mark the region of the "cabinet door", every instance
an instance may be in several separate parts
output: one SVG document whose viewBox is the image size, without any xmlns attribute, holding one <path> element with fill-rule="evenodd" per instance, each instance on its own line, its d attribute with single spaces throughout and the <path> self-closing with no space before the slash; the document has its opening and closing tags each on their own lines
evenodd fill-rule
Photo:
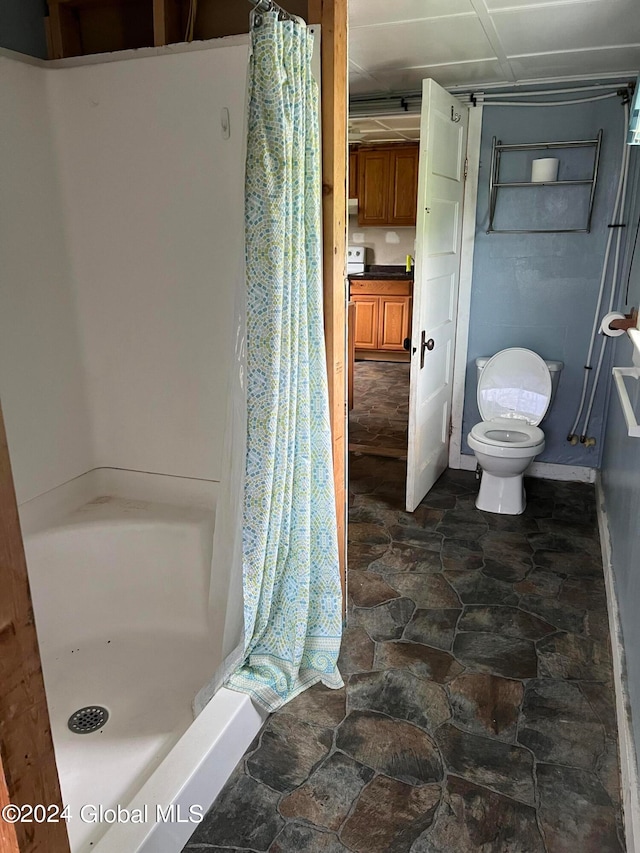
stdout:
<svg viewBox="0 0 640 853">
<path fill-rule="evenodd" d="M 349 189 L 348 198 L 351 199 L 358 198 L 358 155 L 356 151 L 350 151 L 349 156 Z"/>
<path fill-rule="evenodd" d="M 388 225 L 411 226 L 416 225 L 418 166 L 419 147 L 417 146 L 403 147 L 391 152 L 390 173 L 389 208 L 389 214 Z"/>
<path fill-rule="evenodd" d="M 378 350 L 403 351 L 403 343 L 405 338 L 410 337 L 411 307 L 411 297 L 405 296 L 381 296 L 379 309 L 378 342 Z"/>
<path fill-rule="evenodd" d="M 364 295 L 355 295 L 350 298 L 355 304 L 355 347 L 358 349 L 367 349 L 374 350 L 378 348 L 378 334 L 380 297 Z"/>
<path fill-rule="evenodd" d="M 388 201 L 390 166 L 390 149 L 373 149 L 367 150 L 361 149 L 358 153 L 358 194 L 359 202 L 358 225 L 363 226 L 385 226 L 388 221 Z"/>
</svg>

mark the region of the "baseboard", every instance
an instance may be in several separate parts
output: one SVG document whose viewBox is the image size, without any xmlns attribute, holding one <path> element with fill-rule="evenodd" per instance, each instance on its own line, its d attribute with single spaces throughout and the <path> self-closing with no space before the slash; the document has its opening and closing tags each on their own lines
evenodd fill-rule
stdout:
<svg viewBox="0 0 640 853">
<path fill-rule="evenodd" d="M 596 469 L 584 466 L 566 465 L 555 463 L 535 462 L 526 470 L 526 476 L 562 481 L 570 481 L 590 483 L 594 483 L 596 479 Z M 475 456 L 467 454 L 460 454 L 460 470 L 476 470 L 477 461 Z"/>
<path fill-rule="evenodd" d="M 626 679 L 626 665 L 615 580 L 612 562 L 612 552 L 608 520 L 600 474 L 596 478 L 597 513 L 602 552 L 612 653 L 619 745 L 619 750 L 626 845 L 626 853 L 638 853 L 640 849 L 640 792 L 636 751 L 631 720 L 631 711 Z"/>
<path fill-rule="evenodd" d="M 368 445 L 364 445 L 349 443 L 347 451 L 362 455 L 366 455 L 381 456 L 406 460 L 407 458 L 407 449 L 388 448 Z"/>
<path fill-rule="evenodd" d="M 391 351 L 365 350 L 355 349 L 355 361 L 378 361 L 387 362 L 408 363 L 411 359 L 411 353 L 399 351 Z"/>
</svg>

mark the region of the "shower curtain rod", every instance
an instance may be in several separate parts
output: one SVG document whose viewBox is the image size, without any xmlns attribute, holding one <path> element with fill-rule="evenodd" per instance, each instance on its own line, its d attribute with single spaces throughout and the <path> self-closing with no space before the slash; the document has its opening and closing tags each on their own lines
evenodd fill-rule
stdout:
<svg viewBox="0 0 640 853">
<path fill-rule="evenodd" d="M 248 0 L 248 2 L 254 6 L 254 12 L 259 13 L 271 12 L 274 11 L 278 13 L 279 18 L 288 20 L 297 21 L 300 19 L 285 10 L 272 0 Z"/>
</svg>

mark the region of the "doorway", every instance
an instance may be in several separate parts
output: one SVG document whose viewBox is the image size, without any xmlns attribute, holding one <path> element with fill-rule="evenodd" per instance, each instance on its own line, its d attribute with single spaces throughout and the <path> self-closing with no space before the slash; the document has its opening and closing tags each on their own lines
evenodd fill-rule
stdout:
<svg viewBox="0 0 640 853">
<path fill-rule="evenodd" d="M 407 454 L 410 364 L 406 362 L 356 360 L 354 367 L 354 382 L 353 405 L 349 413 L 349 450 L 353 452 L 404 459 Z"/>
<path fill-rule="evenodd" d="M 406 510 L 412 511 L 447 467 L 460 468 L 470 289 L 476 216 L 477 178 L 482 107 L 470 110 L 430 80 L 425 82 L 422 116 L 415 114 L 414 143 L 422 136 L 418 182 L 417 168 L 413 210 L 417 211 L 412 254 L 416 264 L 415 283 L 411 281 L 409 322 L 411 327 L 404 342 L 411 365 L 368 360 L 381 355 L 361 351 L 363 346 L 374 348 L 375 328 L 381 329 L 381 297 L 357 295 L 359 349 L 353 364 L 353 394 L 349 420 L 349 449 L 360 453 L 407 459 Z M 353 148 L 350 152 L 350 196 L 357 191 L 358 201 L 349 206 L 358 208 L 358 226 L 375 216 L 384 217 L 384 208 L 371 210 L 372 186 L 362 186 L 364 167 L 355 161 Z M 376 124 L 372 141 L 380 140 L 381 124 L 397 131 L 389 117 L 364 120 L 351 118 L 350 132 L 357 137 Z M 366 159 L 393 195 L 393 183 L 381 157 L 375 157 L 371 145 Z M 362 242 L 364 228 L 349 228 L 349 243 L 358 236 Z M 385 235 L 393 240 L 404 236 L 398 227 L 397 232 Z M 462 130 L 469 114 L 469 138 Z M 350 275 L 350 294 L 353 301 L 353 279 Z M 363 196 L 368 207 L 362 216 Z M 359 171 L 354 181 L 354 164 Z M 363 344 L 369 334 L 372 343 Z"/>
</svg>

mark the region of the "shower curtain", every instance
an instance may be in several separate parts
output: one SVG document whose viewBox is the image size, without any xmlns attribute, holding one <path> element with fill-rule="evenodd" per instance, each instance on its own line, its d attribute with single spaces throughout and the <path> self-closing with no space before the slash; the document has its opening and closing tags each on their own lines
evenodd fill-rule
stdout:
<svg viewBox="0 0 640 853">
<path fill-rule="evenodd" d="M 245 205 L 247 308 L 247 438 L 243 522 L 243 580 L 245 632 L 244 661 L 228 680 L 227 687 L 248 693 L 271 712 L 319 680 L 332 689 L 343 686 L 336 664 L 341 640 L 342 615 L 322 307 L 320 152 L 317 87 L 311 71 L 313 37 L 304 26 L 292 21 L 279 21 L 276 12 L 254 17 L 252 29 Z"/>
</svg>

